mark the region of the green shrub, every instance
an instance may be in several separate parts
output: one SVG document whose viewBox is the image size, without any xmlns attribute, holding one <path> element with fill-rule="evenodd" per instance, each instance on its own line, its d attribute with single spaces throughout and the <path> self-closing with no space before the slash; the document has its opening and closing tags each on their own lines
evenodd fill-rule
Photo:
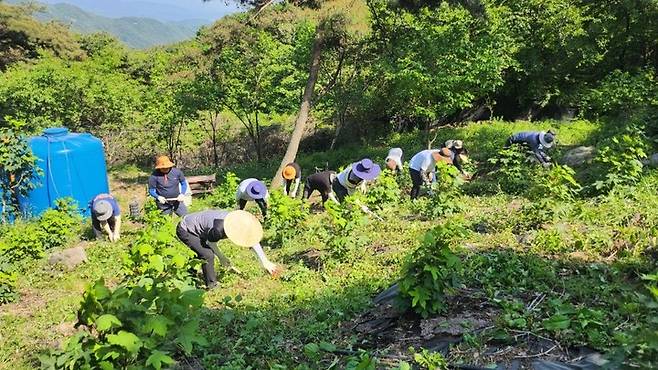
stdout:
<svg viewBox="0 0 658 370">
<path fill-rule="evenodd" d="M 193 253 L 176 241 L 173 223 L 154 210 L 145 217 L 151 221 L 132 244 L 130 250 L 124 257 L 125 275 L 121 283 L 113 289 L 108 288 L 102 279 L 86 289 L 77 315 L 78 319 L 76 326 L 84 329 L 69 339 L 62 350 L 54 351 L 41 358 L 43 369 L 103 369 L 124 368 L 161 369 L 174 363 L 173 358 L 181 352 L 189 356 L 196 345 L 203 345 L 207 342 L 198 333 L 199 325 L 198 312 L 203 304 L 203 291 L 193 288 L 193 281 L 189 271 L 196 266 Z"/>
<path fill-rule="evenodd" d="M 265 221 L 265 225 L 270 234 L 270 240 L 280 246 L 288 242 L 289 240 L 299 236 L 302 231 L 303 223 L 309 214 L 307 203 L 299 199 L 292 198 L 285 195 L 278 189 L 270 193 L 270 197 L 268 203 L 268 214 Z"/>
<path fill-rule="evenodd" d="M 530 230 L 534 230 L 539 228 L 543 225 L 552 222 L 555 218 L 554 203 L 551 199 L 545 198 L 537 201 L 528 203 L 522 206 L 520 210 L 520 215 L 516 221 L 513 231 L 517 233 L 521 233 Z"/>
<path fill-rule="evenodd" d="M 365 202 L 365 196 L 358 192 L 346 197 L 342 203 L 338 204 L 332 201 L 325 202 L 325 209 L 331 220 L 331 232 L 328 237 L 327 245 L 331 251 L 331 256 L 341 260 L 346 260 L 358 253 L 364 253 L 363 248 L 367 243 L 367 239 L 363 234 L 359 232 L 362 226 L 367 222 L 367 218 L 361 207 Z"/>
<path fill-rule="evenodd" d="M 460 187 L 463 183 L 458 171 L 454 166 L 441 163 L 437 164 L 436 180 L 431 187 L 431 192 L 428 197 L 425 197 L 414 200 L 413 205 L 413 209 L 419 214 L 427 219 L 435 219 L 461 211 L 461 205 L 458 199 L 461 193 Z"/>
<path fill-rule="evenodd" d="M 528 187 L 530 181 L 531 171 L 531 167 L 527 161 L 528 156 L 527 152 L 522 146 L 514 144 L 508 148 L 504 148 L 498 151 L 496 156 L 487 160 L 495 169 L 488 175 L 496 180 L 503 191 L 510 194 L 522 194 Z"/>
<path fill-rule="evenodd" d="M 447 308 L 446 297 L 453 293 L 458 284 L 458 277 L 460 276 L 461 262 L 460 258 L 452 252 L 450 245 L 459 237 L 465 235 L 465 228 L 459 223 L 450 223 L 445 225 L 441 225 L 426 233 L 422 242 L 406 259 L 402 268 L 402 277 L 399 283 L 400 289 L 400 297 L 405 305 L 409 306 L 416 312 L 424 317 L 444 312 Z"/>
<path fill-rule="evenodd" d="M 646 145 L 641 130 L 634 128 L 629 128 L 627 132 L 612 137 L 606 140 L 597 151 L 594 161 L 599 174 L 598 179 L 592 186 L 598 193 L 607 193 L 615 187 L 621 185 L 634 185 L 639 179 L 643 170 L 643 165 L 641 160 L 646 158 Z"/>
<path fill-rule="evenodd" d="M 14 301 L 18 298 L 18 294 L 16 290 L 17 274 L 9 263 L 3 262 L 0 259 L 0 304 L 10 303 Z"/>
<path fill-rule="evenodd" d="M 401 177 L 403 174 L 395 175 L 392 171 L 385 169 L 377 179 L 374 185 L 370 186 L 366 195 L 367 204 L 374 209 L 381 209 L 385 206 L 391 204 L 396 204 L 400 201 L 401 191 L 397 181 L 397 177 Z"/>
<path fill-rule="evenodd" d="M 531 182 L 526 192 L 527 196 L 532 199 L 550 198 L 555 200 L 566 201 L 572 201 L 582 188 L 575 178 L 575 171 L 566 165 L 561 165 L 555 164 L 546 169 L 535 166 L 533 175 L 531 178 Z"/>
<path fill-rule="evenodd" d="M 542 230 L 538 231 L 532 241 L 532 248 L 534 252 L 541 253 L 550 254 L 554 254 L 566 251 L 567 248 L 560 232 L 554 229 L 550 229 L 548 230 Z"/>
<path fill-rule="evenodd" d="M 238 187 L 241 180 L 233 172 L 227 172 L 224 177 L 219 186 L 215 188 L 211 194 L 207 198 L 207 199 L 213 207 L 224 209 L 232 209 L 236 207 L 236 198 L 235 198 Z"/>
</svg>

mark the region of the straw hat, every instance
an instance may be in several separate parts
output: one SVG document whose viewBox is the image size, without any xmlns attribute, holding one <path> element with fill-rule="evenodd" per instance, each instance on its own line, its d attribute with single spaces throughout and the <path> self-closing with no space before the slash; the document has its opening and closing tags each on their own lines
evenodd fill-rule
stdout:
<svg viewBox="0 0 658 370">
<path fill-rule="evenodd" d="M 102 221 L 107 221 L 111 217 L 113 212 L 111 204 L 105 200 L 99 200 L 94 203 L 93 208 L 94 215 L 95 215 L 97 220 Z"/>
<path fill-rule="evenodd" d="M 155 169 L 163 169 L 170 168 L 174 167 L 174 163 L 170 160 L 168 156 L 162 155 L 164 156 L 158 156 L 156 160 Z"/>
<path fill-rule="evenodd" d="M 291 180 L 295 178 L 297 174 L 296 172 L 297 172 L 295 168 L 293 166 L 289 165 L 287 165 L 284 169 L 282 174 L 285 180 Z"/>
<path fill-rule="evenodd" d="M 236 245 L 246 247 L 253 247 L 261 241 L 263 236 L 263 230 L 261 225 L 257 218 L 252 214 L 243 210 L 231 211 L 224 219 L 224 231 L 228 239 Z"/>
</svg>

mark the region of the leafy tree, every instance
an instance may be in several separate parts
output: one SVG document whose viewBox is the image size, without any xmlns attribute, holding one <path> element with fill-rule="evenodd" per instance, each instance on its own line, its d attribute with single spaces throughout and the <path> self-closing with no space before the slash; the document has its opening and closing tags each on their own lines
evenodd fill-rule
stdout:
<svg viewBox="0 0 658 370">
<path fill-rule="evenodd" d="M 24 137 L 19 133 L 21 126 L 19 122 L 12 122 L 13 129 L 0 129 L 0 223 L 4 223 L 17 216 L 19 212 L 19 205 L 18 200 L 20 196 L 24 196 L 36 186 L 35 176 L 40 172 L 36 164 L 36 158 L 32 153 Z"/>
<path fill-rule="evenodd" d="M 19 61 L 38 58 L 41 50 L 46 50 L 59 57 L 76 60 L 82 59 L 84 55 L 73 34 L 65 27 L 54 22 L 43 23 L 32 18 L 32 13 L 39 8 L 32 5 L 22 6 L 11 5 L 0 2 L 0 71 L 4 70 L 10 65 Z"/>
<path fill-rule="evenodd" d="M 445 2 L 435 8 L 423 7 L 416 11 L 388 7 L 384 1 L 368 1 L 373 18 L 373 29 L 372 42 L 376 43 L 380 56 L 373 66 L 376 75 L 382 84 L 379 94 L 387 103 L 387 117 L 402 116 L 427 124 L 471 105 L 473 101 L 490 93 L 503 84 L 503 71 L 514 64 L 515 45 L 504 21 L 507 12 L 501 7 L 487 8 L 485 17 L 476 17 L 461 5 L 451 5 Z"/>
</svg>

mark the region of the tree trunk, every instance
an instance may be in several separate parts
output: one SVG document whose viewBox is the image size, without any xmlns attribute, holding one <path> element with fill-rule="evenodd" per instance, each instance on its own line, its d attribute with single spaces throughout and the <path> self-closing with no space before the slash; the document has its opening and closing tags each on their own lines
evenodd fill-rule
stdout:
<svg viewBox="0 0 658 370">
<path fill-rule="evenodd" d="M 305 88 L 299 113 L 285 154 L 277 171 L 274 175 L 271 186 L 271 190 L 283 185 L 283 179 L 281 174 L 285 166 L 289 163 L 294 161 L 296 157 L 301 139 L 305 129 L 309 114 L 315 85 L 318 76 L 322 51 L 322 38 L 319 32 L 315 38 L 312 50 L 309 76 Z"/>
</svg>

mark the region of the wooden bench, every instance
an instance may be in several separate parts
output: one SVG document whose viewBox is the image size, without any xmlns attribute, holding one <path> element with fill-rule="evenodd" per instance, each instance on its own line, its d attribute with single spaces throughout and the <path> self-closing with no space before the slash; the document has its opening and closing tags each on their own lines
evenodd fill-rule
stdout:
<svg viewBox="0 0 658 370">
<path fill-rule="evenodd" d="M 211 192 L 216 184 L 216 174 L 208 175 L 190 176 L 186 177 L 187 182 L 193 195 L 207 193 Z"/>
</svg>

